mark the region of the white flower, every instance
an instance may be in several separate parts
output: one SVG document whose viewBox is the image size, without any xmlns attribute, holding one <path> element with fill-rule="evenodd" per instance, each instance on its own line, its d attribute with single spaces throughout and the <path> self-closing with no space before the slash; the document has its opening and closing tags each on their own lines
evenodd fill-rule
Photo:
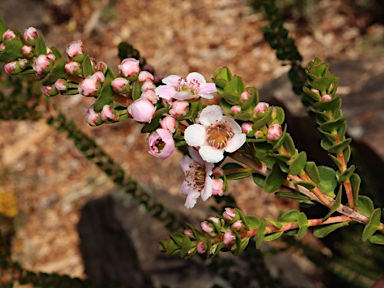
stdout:
<svg viewBox="0 0 384 288">
<path fill-rule="evenodd" d="M 232 153 L 241 147 L 246 142 L 246 135 L 242 131 L 240 126 L 231 118 L 224 116 L 223 115 L 221 107 L 216 105 L 211 105 L 202 110 L 198 119 L 198 124 L 194 124 L 186 128 L 184 136 L 188 146 L 199 147 L 199 152 L 203 160 L 212 163 L 216 163 L 220 161 L 224 158 L 224 152 Z"/>
</svg>

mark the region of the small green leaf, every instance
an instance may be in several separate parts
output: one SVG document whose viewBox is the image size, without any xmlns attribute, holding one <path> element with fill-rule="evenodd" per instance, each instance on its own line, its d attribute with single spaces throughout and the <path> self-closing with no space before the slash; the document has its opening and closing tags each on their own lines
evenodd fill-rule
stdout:
<svg viewBox="0 0 384 288">
<path fill-rule="evenodd" d="M 360 195 L 358 197 L 356 202 L 357 210 L 363 214 L 368 217 L 373 213 L 374 209 L 374 205 L 372 201 L 369 197 Z"/>
<path fill-rule="evenodd" d="M 47 53 L 47 48 L 44 40 L 42 36 L 40 35 L 38 35 L 37 40 L 35 46 L 35 50 L 37 55 L 41 55 L 42 54 L 46 55 Z"/>
<path fill-rule="evenodd" d="M 271 120 L 272 110 L 271 108 L 268 108 L 267 112 L 264 113 L 266 113 L 263 117 L 253 123 L 252 128 L 255 132 L 264 126 Z"/>
<path fill-rule="evenodd" d="M 280 125 L 284 122 L 285 117 L 285 113 L 283 109 L 283 108 L 275 106 L 276 107 L 273 107 L 274 112 L 273 113 L 275 114 L 275 118 L 273 119 L 277 120 Z"/>
<path fill-rule="evenodd" d="M 327 220 L 340 206 L 341 204 L 341 199 L 343 187 L 344 186 L 340 185 L 338 193 L 334 203 L 331 208 L 329 212 L 327 214 L 322 220 L 323 222 Z"/>
<path fill-rule="evenodd" d="M 298 217 L 298 222 L 299 228 L 298 235 L 299 239 L 302 239 L 304 236 L 309 226 L 309 223 L 307 218 L 304 212 L 301 212 Z"/>
<path fill-rule="evenodd" d="M 183 243 L 184 239 L 183 239 L 185 235 L 181 233 L 175 232 L 177 233 L 172 233 L 170 236 L 170 237 L 177 245 L 181 247 Z"/>
<path fill-rule="evenodd" d="M 265 220 L 266 220 L 274 225 L 275 227 L 280 229 L 283 225 L 283 224 L 277 221 L 272 218 L 266 217 Z"/>
<path fill-rule="evenodd" d="M 301 181 L 291 180 L 291 182 L 297 185 L 303 186 L 304 187 L 309 190 L 313 189 L 317 186 L 314 183 L 305 181 Z"/>
<path fill-rule="evenodd" d="M 311 82 L 311 86 L 316 89 L 320 91 L 328 90 L 332 83 L 333 84 L 334 84 L 338 82 L 338 78 L 335 76 L 331 74 L 327 75 L 329 76 L 325 76 L 321 78 L 316 79 Z"/>
<path fill-rule="evenodd" d="M 296 222 L 300 214 L 300 212 L 296 210 L 290 210 L 281 215 L 279 220 L 282 222 Z"/>
<path fill-rule="evenodd" d="M 267 193 L 271 193 L 277 190 L 283 184 L 287 177 L 287 173 L 282 172 L 278 163 L 275 163 L 272 168 L 270 174 L 266 177 L 263 188 Z"/>
<path fill-rule="evenodd" d="M 339 118 L 334 120 L 328 121 L 327 122 L 320 125 L 319 128 L 327 132 L 331 132 L 334 130 L 336 130 L 345 122 L 346 118 L 345 116 Z"/>
<path fill-rule="evenodd" d="M 310 200 L 310 198 L 309 197 L 302 194 L 298 192 L 294 191 L 292 192 L 276 192 L 275 195 L 280 197 L 284 197 L 297 200 Z"/>
<path fill-rule="evenodd" d="M 224 88 L 224 92 L 230 92 L 238 94 L 241 94 L 244 90 L 245 89 L 244 82 L 242 78 L 238 76 L 234 76 L 225 86 Z"/>
<path fill-rule="evenodd" d="M 166 254 L 167 255 L 169 256 L 174 255 L 180 252 L 180 247 L 172 240 L 174 239 L 169 239 L 168 243 L 166 244 L 168 244 L 166 248 L 167 249 Z"/>
<path fill-rule="evenodd" d="M 259 227 L 261 222 L 261 221 L 258 217 L 251 215 L 247 215 L 243 217 L 245 218 L 248 228 L 249 227 L 251 229 L 255 229 Z"/>
<path fill-rule="evenodd" d="M 246 238 L 242 239 L 242 240 L 240 244 L 239 254 L 248 246 L 250 238 Z"/>
<path fill-rule="evenodd" d="M 94 70 L 90 59 L 89 55 L 86 55 L 82 63 L 83 69 L 83 73 L 84 77 L 87 77 L 93 74 L 94 74 Z"/>
<path fill-rule="evenodd" d="M 252 116 L 252 114 L 248 112 L 239 112 L 241 113 L 236 113 L 233 117 L 234 119 L 242 121 L 248 121 Z"/>
<path fill-rule="evenodd" d="M 332 146 L 328 149 L 328 152 L 332 153 L 336 153 L 344 151 L 350 144 L 352 140 L 351 138 L 347 138 L 341 142 Z"/>
<path fill-rule="evenodd" d="M 221 95 L 222 98 L 231 105 L 235 105 L 239 104 L 240 100 L 240 95 L 234 92 L 223 92 Z"/>
<path fill-rule="evenodd" d="M 232 105 L 227 102 L 222 96 L 220 99 L 220 106 L 225 110 L 226 110 L 230 111 L 232 107 Z"/>
<path fill-rule="evenodd" d="M 168 108 L 160 108 L 162 109 L 158 109 L 155 114 L 153 120 L 152 118 L 151 122 L 144 125 L 141 130 L 141 133 L 149 133 L 155 131 L 160 125 L 159 120 L 168 112 Z"/>
<path fill-rule="evenodd" d="M 232 229 L 231 230 L 232 232 L 235 236 L 235 242 L 234 249 L 235 247 L 234 251 L 232 251 L 235 256 L 239 255 L 241 248 L 241 241 L 242 239 L 236 230 Z"/>
<path fill-rule="evenodd" d="M 304 93 L 312 99 L 316 101 L 316 102 L 320 100 L 320 96 L 316 93 L 315 93 L 309 89 L 310 88 L 304 86 L 303 89 Z"/>
<path fill-rule="evenodd" d="M 222 83 L 226 83 L 230 81 L 232 78 L 232 76 L 230 70 L 226 67 L 219 67 L 221 68 L 217 68 L 214 72 L 214 75 L 213 80 L 215 84 L 222 88 L 224 88 L 225 85 L 222 86 Z M 214 81 L 220 81 L 219 85 Z"/>
<path fill-rule="evenodd" d="M 319 132 L 326 137 L 329 142 L 332 143 L 336 141 L 336 139 L 331 133 L 324 131 L 320 129 L 318 129 Z"/>
<path fill-rule="evenodd" d="M 310 73 L 311 74 L 315 76 L 313 77 L 319 78 L 317 77 L 322 77 L 328 74 L 329 64 L 327 63 L 322 62 L 319 58 L 315 58 L 315 59 L 309 62 L 308 64 L 308 68 L 306 69 L 306 73 Z"/>
<path fill-rule="evenodd" d="M 271 157 L 275 158 L 285 163 L 289 161 L 291 158 L 291 156 L 282 154 L 268 153 Z"/>
<path fill-rule="evenodd" d="M 355 165 L 352 165 L 342 173 L 339 171 L 336 172 L 336 177 L 339 182 L 343 182 L 349 180 L 349 179 L 353 173 L 355 169 Z"/>
<path fill-rule="evenodd" d="M 132 97 L 133 101 L 138 100 L 141 96 L 142 93 L 141 88 L 142 85 L 141 84 L 139 81 L 135 81 L 134 83 L 133 81 L 132 88 Z"/>
<path fill-rule="evenodd" d="M 15 60 L 22 57 L 23 56 L 22 53 L 21 48 L 22 48 L 24 44 L 23 43 L 20 39 L 14 38 L 7 43 L 4 50 L 0 52 L 0 62 L 4 62 L 5 63 Z"/>
<path fill-rule="evenodd" d="M 351 186 L 353 195 L 353 199 L 357 199 L 358 197 L 360 186 L 361 180 L 359 175 L 355 173 L 353 173 L 350 178 Z"/>
<path fill-rule="evenodd" d="M 284 144 L 283 144 L 286 149 L 289 153 L 290 155 L 294 155 L 296 153 L 296 149 L 292 138 L 289 133 L 286 133 L 285 139 L 284 140 Z"/>
<path fill-rule="evenodd" d="M 113 96 L 114 92 L 111 86 L 111 80 L 106 80 L 103 84 L 103 85 L 99 94 L 99 95 L 94 104 L 94 111 L 96 112 L 100 112 L 103 108 L 105 105 L 109 105 L 111 104 L 113 100 Z"/>
<path fill-rule="evenodd" d="M 252 175 L 254 183 L 260 187 L 263 187 L 264 185 L 264 184 L 266 177 L 263 175 L 255 173 L 252 174 Z"/>
<path fill-rule="evenodd" d="M 328 155 L 333 161 L 339 169 L 342 167 L 342 164 L 339 159 L 331 154 L 328 154 Z"/>
<path fill-rule="evenodd" d="M 267 242 L 275 240 L 279 238 L 284 232 L 285 231 L 281 231 L 267 235 L 264 237 L 264 241 Z"/>
<path fill-rule="evenodd" d="M 371 215 L 369 221 L 365 227 L 363 231 L 362 237 L 362 241 L 365 242 L 366 241 L 379 229 L 380 225 L 381 214 L 381 210 L 380 208 L 376 208 Z"/>
<path fill-rule="evenodd" d="M 370 242 L 374 244 L 384 245 L 384 235 L 380 234 L 376 234 L 376 235 L 371 236 L 369 239 Z"/>
<path fill-rule="evenodd" d="M 335 172 L 332 168 L 324 166 L 319 166 L 318 168 L 320 179 L 320 183 L 318 184 L 318 188 L 326 195 L 332 198 L 336 196 L 334 193 L 334 191 L 337 185 L 336 173 Z"/>
<path fill-rule="evenodd" d="M 340 96 L 337 96 L 330 100 L 331 101 L 318 102 L 313 105 L 314 107 L 320 110 L 332 110 L 334 108 L 339 106 L 339 103 L 341 100 Z"/>
<path fill-rule="evenodd" d="M 2 16 L 0 16 L 0 35 L 3 35 L 7 29 L 7 27 L 4 20 Z"/>
<path fill-rule="evenodd" d="M 278 150 L 283 144 L 285 139 L 287 127 L 287 125 L 285 125 L 283 130 L 282 133 L 282 134 L 276 144 L 273 146 L 272 151 L 274 152 Z"/>
<path fill-rule="evenodd" d="M 319 238 L 323 238 L 325 237 L 332 232 L 342 227 L 350 225 L 349 224 L 349 222 L 339 222 L 341 223 L 337 223 L 326 225 L 315 227 L 313 233 L 315 237 Z"/>
<path fill-rule="evenodd" d="M 301 152 L 300 152 L 294 161 L 290 164 L 289 169 L 290 174 L 295 175 L 299 175 L 303 170 L 306 164 L 307 158 L 307 156 L 305 152 L 303 151 Z"/>
<path fill-rule="evenodd" d="M 316 162 L 308 161 L 305 165 L 304 171 L 305 169 L 305 171 L 313 182 L 313 183 L 318 184 L 320 183 L 320 175 L 317 167 L 315 163 Z"/>
<path fill-rule="evenodd" d="M 260 221 L 260 224 L 258 228 L 257 233 L 256 247 L 258 250 L 261 246 L 263 242 L 265 236 L 266 228 L 265 223 L 262 221 Z"/>
<path fill-rule="evenodd" d="M 220 243 L 213 244 L 211 247 L 210 253 L 210 257 L 213 257 L 217 255 L 221 250 L 224 244 L 222 243 L 224 242 L 218 242 Z"/>
</svg>

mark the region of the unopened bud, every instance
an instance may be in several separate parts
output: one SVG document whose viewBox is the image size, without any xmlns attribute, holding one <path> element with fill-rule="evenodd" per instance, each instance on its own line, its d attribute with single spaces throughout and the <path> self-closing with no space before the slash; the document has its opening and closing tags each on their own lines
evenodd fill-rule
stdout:
<svg viewBox="0 0 384 288">
<path fill-rule="evenodd" d="M 212 233 L 214 229 L 210 223 L 206 221 L 202 221 L 204 222 L 201 222 L 202 231 L 205 231 L 203 232 L 210 234 L 208 233 Z"/>
<path fill-rule="evenodd" d="M 244 225 L 242 221 L 243 220 L 238 220 L 236 221 L 232 224 L 232 228 L 236 230 L 240 230 L 246 227 Z"/>
<path fill-rule="evenodd" d="M 212 171 L 213 175 L 219 177 L 220 177 L 224 176 L 224 172 L 222 168 L 218 166 L 215 166 Z"/>
<path fill-rule="evenodd" d="M 38 34 L 37 30 L 33 27 L 29 27 L 29 28 L 25 30 L 23 36 L 24 40 L 27 45 L 33 46 L 35 45 Z"/>
<path fill-rule="evenodd" d="M 129 92 L 130 91 L 130 87 L 129 82 L 126 78 L 118 77 L 114 79 L 111 84 L 113 90 L 118 93 L 125 94 Z"/>
<path fill-rule="evenodd" d="M 66 80 L 61 78 L 57 80 L 56 79 L 55 85 L 56 89 L 62 93 L 63 92 L 67 91 L 68 87 L 68 84 Z"/>
<path fill-rule="evenodd" d="M 54 85 L 47 85 L 45 86 L 41 86 L 41 90 L 44 95 L 49 96 L 55 96 L 59 94 L 59 93 Z"/>
<path fill-rule="evenodd" d="M 231 222 L 237 215 L 235 209 L 228 207 L 226 208 L 225 209 L 225 210 L 222 215 L 224 220 L 228 222 Z M 235 221 L 237 220 L 236 218 Z"/>
<path fill-rule="evenodd" d="M 97 72 L 101 72 L 104 76 L 107 71 L 108 67 L 108 65 L 104 62 L 101 61 L 99 62 L 95 65 L 94 66 L 94 71 Z"/>
<path fill-rule="evenodd" d="M 243 133 L 247 134 L 251 132 L 252 132 L 253 128 L 252 130 L 252 125 L 254 125 L 250 122 L 245 122 L 241 124 L 241 129 Z"/>
<path fill-rule="evenodd" d="M 99 82 L 100 82 L 97 76 L 91 75 L 93 76 L 89 76 L 79 83 L 78 88 L 79 93 L 83 95 L 83 96 L 90 97 L 94 96 L 98 90 L 100 85 Z"/>
<path fill-rule="evenodd" d="M 267 139 L 271 141 L 276 140 L 282 135 L 282 128 L 280 124 L 272 124 L 272 125 L 268 127 L 267 135 Z"/>
<path fill-rule="evenodd" d="M 37 57 L 32 66 L 32 67 L 35 72 L 36 78 L 39 79 L 43 78 L 45 75 L 49 73 L 53 66 L 53 62 L 52 61 L 47 55 L 43 54 L 42 54 Z"/>
<path fill-rule="evenodd" d="M 206 244 L 203 242 L 199 242 L 197 245 L 197 250 L 199 254 L 203 254 L 207 251 Z"/>
<path fill-rule="evenodd" d="M 150 102 L 148 100 L 141 98 L 139 98 L 139 99 L 133 102 L 128 108 L 128 112 L 132 117 L 134 120 L 140 123 L 150 123 L 153 118 L 156 111 L 156 107 Z"/>
<path fill-rule="evenodd" d="M 85 116 L 85 119 L 87 123 L 91 126 L 96 126 L 100 124 L 101 124 L 101 122 L 100 115 L 96 112 L 94 110 L 94 105 L 91 105 L 88 110 Z"/>
<path fill-rule="evenodd" d="M 118 116 L 116 115 L 115 114 L 113 108 L 109 105 L 104 105 L 102 110 L 100 114 L 103 121 L 105 122 L 116 121 L 118 120 Z"/>
<path fill-rule="evenodd" d="M 173 116 L 178 117 L 186 115 L 187 112 L 189 107 L 189 102 L 185 101 L 177 100 L 172 103 L 171 108 L 169 111 L 169 114 Z"/>
<path fill-rule="evenodd" d="M 230 112 L 232 114 L 236 114 L 241 112 L 241 107 L 237 105 L 235 105 L 231 107 Z"/>
<path fill-rule="evenodd" d="M 22 50 L 22 53 L 24 57 L 28 58 L 32 58 L 34 54 L 33 51 L 33 47 L 28 45 L 24 45 L 21 50 Z"/>
<path fill-rule="evenodd" d="M 175 118 L 169 115 L 166 115 L 165 117 L 160 120 L 160 125 L 162 129 L 168 130 L 172 133 L 174 133 L 176 130 L 176 124 L 177 122 Z"/>
<path fill-rule="evenodd" d="M 150 89 L 145 91 L 141 94 L 141 98 L 147 99 L 149 101 L 154 104 L 156 104 L 159 98 L 159 97 L 155 92 L 155 91 Z"/>
<path fill-rule="evenodd" d="M 320 101 L 322 102 L 326 102 L 331 100 L 332 98 L 330 95 L 326 94 L 322 96 Z"/>
<path fill-rule="evenodd" d="M 183 234 L 189 237 L 193 237 L 193 234 L 191 230 L 189 229 L 185 229 L 183 233 L 185 233 Z"/>
<path fill-rule="evenodd" d="M 229 246 L 234 243 L 236 239 L 234 233 L 231 231 L 227 231 L 224 233 L 223 240 L 223 244 L 227 246 Z"/>
<path fill-rule="evenodd" d="M 125 77 L 130 77 L 139 73 L 140 72 L 140 68 L 139 61 L 133 58 L 127 58 L 123 60 L 120 65 L 118 65 L 119 72 Z"/>
<path fill-rule="evenodd" d="M 140 82 L 151 81 L 151 83 L 154 79 L 154 77 L 150 72 L 146 71 L 142 71 L 139 73 L 138 80 Z"/>
<path fill-rule="evenodd" d="M 84 53 L 83 48 L 83 44 L 81 40 L 79 40 L 70 43 L 66 50 L 66 52 L 68 56 L 71 61 L 81 62 L 83 61 L 85 56 Z"/>
<path fill-rule="evenodd" d="M 11 40 L 17 37 L 16 36 L 16 35 L 14 31 L 10 29 L 7 29 L 3 34 L 3 36 L 2 37 L 4 42 L 7 43 Z"/>
<path fill-rule="evenodd" d="M 7 74 L 11 75 L 15 75 L 21 72 L 22 70 L 19 65 L 18 62 L 19 61 L 13 61 L 4 65 L 4 69 Z"/>
<path fill-rule="evenodd" d="M 254 135 L 256 139 L 259 139 L 264 137 L 265 135 L 263 131 L 259 130 L 257 131 L 256 131 Z"/>
<path fill-rule="evenodd" d="M 213 178 L 212 181 L 212 195 L 215 196 L 222 196 L 224 191 L 224 181 L 220 178 Z"/>
<path fill-rule="evenodd" d="M 65 71 L 69 74 L 74 75 L 79 75 L 79 77 L 82 73 L 82 69 L 81 64 L 77 62 L 71 61 L 72 62 L 67 62 L 64 67 Z"/>
<path fill-rule="evenodd" d="M 261 113 L 262 113 L 266 112 L 269 106 L 269 104 L 265 102 L 259 102 L 254 109 L 253 114 L 255 116 Z"/>
<path fill-rule="evenodd" d="M 142 86 L 141 89 L 142 92 L 144 92 L 148 90 L 155 90 L 156 86 L 155 85 L 152 81 L 145 81 Z"/>
<path fill-rule="evenodd" d="M 245 90 L 245 91 L 241 93 L 240 98 L 241 101 L 243 102 L 249 99 L 249 98 L 252 94 L 252 92 L 247 90 Z"/>
</svg>

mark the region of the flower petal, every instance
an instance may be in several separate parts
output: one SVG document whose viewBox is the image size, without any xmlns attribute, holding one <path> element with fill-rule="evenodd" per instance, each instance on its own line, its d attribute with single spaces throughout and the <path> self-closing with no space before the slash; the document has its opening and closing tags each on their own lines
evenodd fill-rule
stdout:
<svg viewBox="0 0 384 288">
<path fill-rule="evenodd" d="M 170 75 L 162 79 L 162 83 L 164 83 L 164 84 L 172 86 L 177 87 L 179 83 L 179 81 L 181 78 L 180 76 L 176 75 Z"/>
<path fill-rule="evenodd" d="M 214 124 L 218 121 L 221 121 L 223 114 L 221 107 L 217 105 L 211 105 L 209 106 L 208 106 L 202 110 L 199 117 L 199 121 L 202 125 L 207 126 Z"/>
<path fill-rule="evenodd" d="M 200 84 L 205 84 L 206 82 L 206 81 L 203 75 L 197 72 L 192 72 L 188 74 L 186 78 L 187 82 L 190 82 L 194 80 Z"/>
<path fill-rule="evenodd" d="M 184 195 L 188 195 L 192 192 L 193 192 L 192 186 L 190 184 L 187 180 L 184 180 L 180 188 L 180 194 Z"/>
<path fill-rule="evenodd" d="M 201 193 L 201 198 L 205 201 L 210 197 L 212 196 L 213 182 L 212 180 L 208 175 L 205 179 L 205 183 L 204 188 Z"/>
<path fill-rule="evenodd" d="M 204 161 L 201 157 L 198 151 L 195 149 L 191 147 L 188 147 L 188 151 L 190 156 L 192 157 L 193 161 L 194 161 L 203 166 L 204 166 L 205 162 Z"/>
<path fill-rule="evenodd" d="M 232 129 L 232 132 L 236 133 L 234 134 L 238 134 L 242 133 L 241 127 L 234 119 L 224 116 L 223 115 L 222 121 L 225 121 L 227 126 Z"/>
<path fill-rule="evenodd" d="M 204 126 L 198 124 L 195 124 L 188 126 L 186 130 L 185 131 L 184 137 L 188 145 L 194 147 L 198 146 L 202 146 L 204 144 L 206 137 L 206 130 Z"/>
<path fill-rule="evenodd" d="M 167 100 L 170 100 L 175 95 L 176 91 L 173 86 L 161 85 L 156 88 L 155 87 L 155 91 L 158 96 Z"/>
<path fill-rule="evenodd" d="M 185 207 L 190 209 L 194 207 L 197 201 L 197 199 L 200 195 L 200 193 L 198 192 L 193 192 L 188 195 L 185 203 Z"/>
<path fill-rule="evenodd" d="M 195 96 L 193 96 L 190 92 L 184 91 L 179 91 L 174 94 L 173 98 L 179 100 L 185 100 L 195 98 Z"/>
<path fill-rule="evenodd" d="M 220 161 L 224 158 L 223 153 L 224 152 L 213 147 L 206 145 L 201 147 L 200 146 L 199 152 L 203 160 L 210 163 L 216 163 Z"/>
<path fill-rule="evenodd" d="M 214 83 L 204 83 L 206 84 L 201 84 L 199 90 L 199 95 L 203 94 L 212 93 L 216 92 L 217 91 L 216 86 Z"/>
<path fill-rule="evenodd" d="M 242 133 L 243 134 L 235 134 L 234 137 L 227 142 L 227 146 L 225 147 L 225 151 L 231 153 L 236 151 L 237 150 L 245 143 L 246 139 L 246 135 Z"/>
<path fill-rule="evenodd" d="M 190 157 L 186 155 L 187 156 L 185 156 L 179 161 L 179 165 L 182 170 L 185 176 L 188 170 L 190 170 L 190 165 L 195 161 Z"/>
</svg>

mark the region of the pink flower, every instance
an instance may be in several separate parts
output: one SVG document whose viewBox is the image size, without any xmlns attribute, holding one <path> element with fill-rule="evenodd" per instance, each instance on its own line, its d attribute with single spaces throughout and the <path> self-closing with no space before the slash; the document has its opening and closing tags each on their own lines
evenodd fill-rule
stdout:
<svg viewBox="0 0 384 288">
<path fill-rule="evenodd" d="M 30 45 L 32 45 L 38 34 L 36 29 L 34 27 L 30 27 L 24 31 L 23 37 L 26 42 Z"/>
<path fill-rule="evenodd" d="M 55 86 L 58 91 L 63 92 L 67 90 L 68 83 L 67 82 L 67 81 L 61 78 L 59 79 L 55 82 Z"/>
<path fill-rule="evenodd" d="M 77 62 L 73 61 L 69 62 L 67 62 L 64 67 L 65 71 L 70 74 L 75 75 L 81 75 L 82 71 L 81 64 Z"/>
<path fill-rule="evenodd" d="M 282 134 L 282 129 L 281 125 L 277 124 L 272 124 L 272 125 L 268 127 L 267 135 L 267 139 L 271 141 L 273 140 L 277 140 Z"/>
<path fill-rule="evenodd" d="M 264 102 L 259 102 L 254 109 L 253 114 L 255 116 L 260 113 L 263 113 L 268 109 L 269 105 L 268 103 Z"/>
<path fill-rule="evenodd" d="M 244 224 L 243 224 L 242 220 L 238 220 L 236 221 L 232 224 L 232 228 L 236 230 L 239 230 L 245 228 Z"/>
<path fill-rule="evenodd" d="M 3 34 L 3 40 L 5 41 L 10 40 L 17 37 L 16 36 L 16 35 L 14 31 L 9 29 L 7 29 Z"/>
<path fill-rule="evenodd" d="M 68 47 L 67 46 L 66 52 L 69 58 L 71 59 L 79 55 L 83 55 L 83 44 L 81 40 L 79 40 L 77 41 L 71 42 Z M 75 59 L 74 61 L 76 61 Z"/>
<path fill-rule="evenodd" d="M 154 77 L 150 72 L 146 71 L 142 71 L 139 73 L 138 80 L 140 82 L 144 82 L 148 81 L 152 82 L 154 79 Z"/>
<path fill-rule="evenodd" d="M 216 163 L 220 161 L 224 158 L 224 152 L 232 153 L 241 147 L 246 142 L 246 135 L 241 131 L 241 127 L 232 119 L 223 115 L 221 107 L 216 105 L 211 105 L 202 110 L 198 119 L 198 124 L 194 124 L 187 127 L 184 136 L 188 146 L 199 147 L 199 152 L 203 160 L 212 163 Z"/>
<path fill-rule="evenodd" d="M 245 101 L 249 99 L 249 98 L 252 94 L 252 92 L 248 90 L 245 90 L 245 91 L 241 93 L 240 98 L 242 101 Z"/>
<path fill-rule="evenodd" d="M 144 91 L 141 95 L 141 98 L 147 99 L 149 101 L 153 104 L 156 104 L 158 100 L 159 99 L 154 90 L 148 90 Z"/>
<path fill-rule="evenodd" d="M 117 121 L 119 116 L 115 115 L 113 108 L 109 105 L 104 105 L 102 110 L 100 114 L 103 121 L 106 122 L 113 121 Z"/>
<path fill-rule="evenodd" d="M 212 179 L 213 184 L 212 187 L 212 196 L 222 196 L 224 191 L 224 181 L 222 179 L 218 178 L 213 178 L 215 179 Z"/>
<path fill-rule="evenodd" d="M 133 58 L 127 58 L 123 60 L 120 65 L 118 65 L 119 72 L 125 77 L 129 77 L 137 74 L 141 71 L 140 70 L 139 60 L 137 60 Z"/>
<path fill-rule="evenodd" d="M 7 74 L 11 75 L 16 74 L 20 72 L 21 72 L 21 70 L 17 62 L 18 61 L 14 61 L 10 62 L 4 65 L 4 69 Z"/>
<path fill-rule="evenodd" d="M 150 123 L 153 118 L 156 111 L 156 107 L 150 102 L 146 99 L 142 98 L 140 98 L 135 101 L 128 107 L 128 111 L 134 120 L 140 123 Z"/>
<path fill-rule="evenodd" d="M 236 210 L 232 208 L 228 207 L 226 207 L 225 210 L 222 215 L 224 220 L 229 222 L 233 220 L 233 219 L 236 215 Z"/>
<path fill-rule="evenodd" d="M 117 77 L 112 81 L 111 85 L 113 89 L 113 90 L 119 93 L 127 93 L 130 89 L 129 85 L 129 81 L 126 79 L 121 77 Z"/>
<path fill-rule="evenodd" d="M 216 87 L 214 83 L 206 83 L 205 78 L 201 74 L 196 72 L 192 72 L 184 79 L 179 76 L 175 75 L 171 75 L 163 79 L 162 82 L 167 85 L 161 85 L 155 89 L 156 93 L 162 98 L 169 100 L 172 98 L 182 100 L 196 99 L 200 97 L 208 99 L 212 99 L 213 97 L 212 93 L 217 92 Z"/>
<path fill-rule="evenodd" d="M 205 243 L 200 241 L 197 245 L 197 250 L 199 254 L 204 254 L 207 250 Z"/>
<path fill-rule="evenodd" d="M 223 240 L 223 244 L 227 246 L 228 246 L 234 243 L 236 238 L 235 237 L 234 233 L 231 231 L 227 231 L 224 233 Z"/>
<path fill-rule="evenodd" d="M 242 132 L 246 134 L 247 134 L 252 131 L 252 123 L 250 122 L 244 122 L 243 124 L 242 122 L 241 128 Z"/>
<path fill-rule="evenodd" d="M 212 187 L 213 183 L 211 177 L 214 164 L 203 161 L 198 152 L 194 148 L 189 148 L 188 150 L 191 157 L 187 156 L 187 155 L 182 158 L 179 164 L 185 176 L 185 179 L 180 189 L 180 194 L 188 196 L 184 205 L 188 208 L 192 208 L 196 203 L 197 199 L 201 194 L 201 198 L 205 201 L 212 195 Z"/>
<path fill-rule="evenodd" d="M 208 223 L 210 222 L 204 221 L 202 222 L 201 223 L 202 231 L 206 232 L 204 233 L 209 233 L 213 232 L 213 229 L 212 224 Z"/>
<path fill-rule="evenodd" d="M 237 105 L 235 105 L 231 107 L 230 113 L 232 114 L 236 114 L 241 112 L 241 107 Z"/>
<path fill-rule="evenodd" d="M 192 237 L 193 235 L 192 231 L 189 229 L 185 229 L 183 233 L 185 233 L 183 234 L 189 237 Z"/>
<path fill-rule="evenodd" d="M 24 45 L 21 50 L 22 50 L 22 52 L 23 56 L 29 58 L 33 56 L 33 48 L 32 46 Z"/>
<path fill-rule="evenodd" d="M 99 77 L 98 79 L 97 75 L 91 75 L 86 78 L 81 82 L 79 83 L 78 88 L 79 93 L 87 97 L 91 97 L 95 95 L 99 88 L 100 84 Z"/>
<path fill-rule="evenodd" d="M 94 105 L 91 105 L 86 114 L 85 117 L 86 122 L 91 126 L 97 126 L 98 123 L 100 119 L 100 115 L 96 112 L 94 110 Z"/>
<path fill-rule="evenodd" d="M 59 93 L 54 85 L 50 85 L 44 86 L 45 85 L 41 86 L 41 90 L 44 95 L 49 96 L 55 96 L 59 94 Z"/>
<path fill-rule="evenodd" d="M 175 143 L 173 139 L 172 135 L 168 130 L 162 129 L 158 129 L 149 135 L 148 139 L 149 149 L 149 153 L 154 156 L 158 158 L 163 159 L 168 158 L 173 152 L 175 148 Z"/>
<path fill-rule="evenodd" d="M 144 92 L 148 90 L 152 90 L 154 91 L 156 87 L 154 83 L 151 81 L 145 81 L 142 86 L 141 89 L 142 92 Z"/>
<path fill-rule="evenodd" d="M 36 76 L 38 77 L 49 72 L 52 66 L 52 61 L 47 55 L 43 54 L 42 54 L 38 56 L 32 66 L 34 71 L 35 71 Z"/>
<path fill-rule="evenodd" d="M 168 130 L 172 133 L 174 133 L 176 129 L 176 122 L 177 122 L 175 118 L 169 115 L 166 115 L 165 117 L 160 120 L 160 126 L 164 129 Z"/>
<path fill-rule="evenodd" d="M 326 102 L 331 100 L 332 98 L 330 95 L 326 94 L 322 96 L 320 100 L 322 102 Z"/>
<path fill-rule="evenodd" d="M 180 117 L 186 115 L 187 112 L 189 107 L 189 102 L 185 101 L 181 101 L 177 100 L 178 101 L 173 102 L 169 111 L 169 114 L 175 117 Z"/>
</svg>

